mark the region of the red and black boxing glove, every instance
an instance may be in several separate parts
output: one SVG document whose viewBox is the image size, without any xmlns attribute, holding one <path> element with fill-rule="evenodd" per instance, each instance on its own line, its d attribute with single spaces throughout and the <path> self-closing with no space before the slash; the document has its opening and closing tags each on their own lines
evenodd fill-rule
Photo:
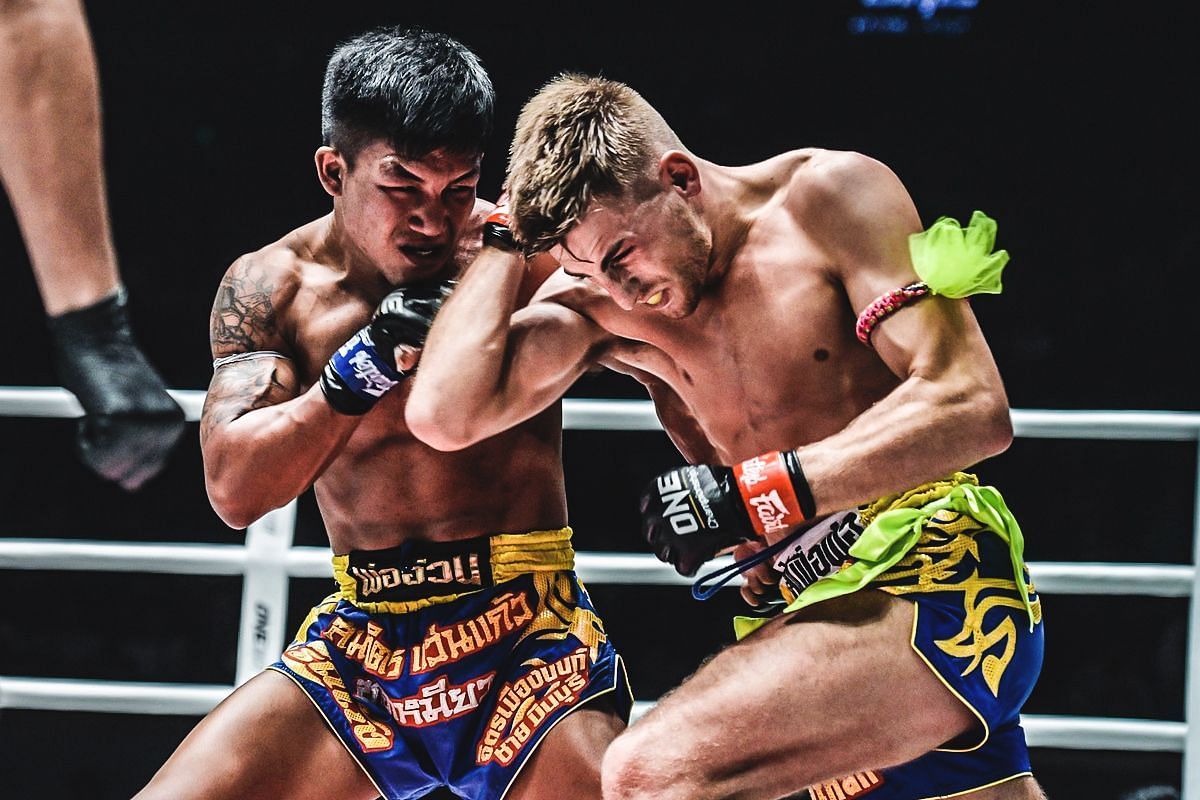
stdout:
<svg viewBox="0 0 1200 800">
<path fill-rule="evenodd" d="M 510 252 L 520 252 L 520 248 L 517 243 L 511 229 L 511 217 L 506 206 L 497 206 L 486 219 L 483 226 L 483 246 L 489 246 Z"/>
<path fill-rule="evenodd" d="M 642 532 L 658 558 L 673 565 L 681 575 L 691 576 L 718 552 L 741 542 L 764 538 L 769 534 L 783 531 L 812 518 L 815 513 L 815 502 L 794 450 L 760 455 L 732 467 L 709 465 L 690 465 L 665 472 L 653 480 L 641 497 Z"/>
</svg>

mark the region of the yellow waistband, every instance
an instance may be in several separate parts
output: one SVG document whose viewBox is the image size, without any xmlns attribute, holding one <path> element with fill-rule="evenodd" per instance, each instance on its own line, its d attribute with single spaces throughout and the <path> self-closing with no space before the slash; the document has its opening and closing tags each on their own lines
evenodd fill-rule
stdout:
<svg viewBox="0 0 1200 800">
<path fill-rule="evenodd" d="M 496 585 L 529 573 L 568 571 L 574 569 L 574 551 L 571 543 L 572 531 L 569 526 L 560 529 L 514 534 L 496 534 L 488 537 L 491 583 Z M 338 586 L 337 597 L 352 603 L 369 613 L 406 613 L 435 604 L 450 602 L 472 592 L 461 592 L 400 601 L 359 601 L 356 578 L 349 573 L 349 554 L 334 555 L 332 559 L 334 578 Z"/>
<path fill-rule="evenodd" d="M 979 485 L 978 477 L 969 473 L 957 472 L 944 479 L 926 483 L 904 492 L 886 496 L 862 507 L 859 511 L 859 518 L 864 527 L 870 525 L 878 515 L 886 511 L 902 508 L 918 508 L 946 496 L 954 487 L 963 484 Z"/>
</svg>

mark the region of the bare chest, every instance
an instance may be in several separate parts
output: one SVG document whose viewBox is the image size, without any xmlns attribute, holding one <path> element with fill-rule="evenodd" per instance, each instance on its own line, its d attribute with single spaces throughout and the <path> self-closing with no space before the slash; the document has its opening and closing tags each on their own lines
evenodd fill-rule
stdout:
<svg viewBox="0 0 1200 800">
<path fill-rule="evenodd" d="M 681 321 L 636 312 L 611 320 L 611 329 L 622 337 L 611 355 L 617 361 L 658 378 L 673 389 L 683 413 L 695 420 L 714 449 L 727 461 L 739 460 L 766 450 L 799 445 L 834 433 L 893 386 L 896 378 L 853 335 L 854 316 L 841 286 L 829 279 L 819 260 L 799 247 L 787 255 L 771 247 L 741 256 L 718 288 L 706 295 L 695 313 Z"/>
<path fill-rule="evenodd" d="M 556 406 L 518 427 L 458 452 L 436 451 L 414 437 L 406 424 L 404 410 L 412 386 L 410 381 L 402 381 L 361 418 L 353 434 L 314 485 L 327 530 L 338 552 L 390 546 L 405 537 L 444 539 L 497 531 L 517 531 L 558 527 L 565 523 L 561 467 L 559 410 Z M 333 294 L 313 294 L 297 305 L 285 336 L 291 343 L 304 390 L 314 385 L 331 354 L 369 321 L 374 305 Z"/>
</svg>

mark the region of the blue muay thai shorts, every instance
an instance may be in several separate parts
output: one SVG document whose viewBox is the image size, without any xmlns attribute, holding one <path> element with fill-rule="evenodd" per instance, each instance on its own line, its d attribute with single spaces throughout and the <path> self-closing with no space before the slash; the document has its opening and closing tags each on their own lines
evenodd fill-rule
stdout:
<svg viewBox="0 0 1200 800">
<path fill-rule="evenodd" d="M 945 686 L 969 709 L 978 722 L 968 733 L 908 763 L 899 766 L 860 773 L 809 787 L 812 800 L 920 800 L 956 795 L 1031 775 L 1030 759 L 1018 715 L 1040 674 L 1044 646 L 1041 602 L 1021 561 L 1021 547 L 976 516 L 951 507 L 929 512 L 914 547 L 866 586 L 912 601 L 915 611 L 910 645 Z M 775 564 L 783 573 L 784 596 L 792 600 L 825 576 L 844 569 L 855 560 L 849 550 L 875 514 L 895 508 L 929 509 L 959 485 L 976 486 L 975 477 L 961 473 L 949 480 L 930 484 L 822 523 L 829 526 L 827 533 L 810 538 L 818 545 L 786 555 Z M 1016 583 L 1017 568 L 1026 585 L 1023 598 Z"/>
<path fill-rule="evenodd" d="M 632 701 L 624 666 L 574 571 L 569 528 L 553 531 L 494 535 L 453 542 L 410 542 L 388 550 L 355 552 L 333 557 L 338 591 L 312 610 L 294 641 L 271 668 L 289 677 L 305 692 L 384 798 L 395 800 L 421 797 L 442 786 L 465 798 L 503 798 L 545 735 L 569 713 L 601 697 L 627 721 Z"/>
</svg>

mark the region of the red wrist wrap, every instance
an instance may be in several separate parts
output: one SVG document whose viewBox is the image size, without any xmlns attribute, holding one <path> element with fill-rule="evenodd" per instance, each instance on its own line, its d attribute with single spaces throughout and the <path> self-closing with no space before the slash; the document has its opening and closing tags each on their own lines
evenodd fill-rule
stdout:
<svg viewBox="0 0 1200 800">
<path fill-rule="evenodd" d="M 773 452 L 749 459 L 733 467 L 735 478 L 753 527 L 759 536 L 784 530 L 806 520 L 781 452 Z"/>
<path fill-rule="evenodd" d="M 495 223 L 503 226 L 507 228 L 511 228 L 511 216 L 504 207 L 496 207 L 485 220 L 485 223 Z"/>
</svg>

